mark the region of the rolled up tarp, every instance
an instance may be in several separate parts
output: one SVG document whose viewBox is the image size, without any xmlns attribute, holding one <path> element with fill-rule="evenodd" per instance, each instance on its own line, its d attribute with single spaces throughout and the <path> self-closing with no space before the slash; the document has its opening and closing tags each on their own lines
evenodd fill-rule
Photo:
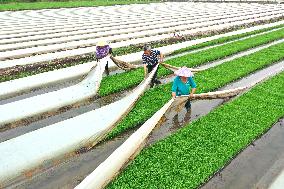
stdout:
<svg viewBox="0 0 284 189">
<path fill-rule="evenodd" d="M 128 63 L 124 61 L 118 60 L 119 59 L 112 57 L 114 56 L 110 56 L 110 59 L 121 69 L 126 70 L 130 70 L 135 69 L 139 67 L 138 65 L 134 65 L 130 63 Z"/>
<path fill-rule="evenodd" d="M 250 85 L 250 86 L 234 88 L 235 89 L 231 89 L 219 91 L 205 93 L 195 94 L 191 97 L 186 95 L 185 98 L 188 98 L 192 100 L 213 99 L 215 99 L 228 98 L 233 97 L 243 92 L 249 88 L 253 86 L 254 85 Z M 184 96 L 182 96 L 180 97 L 183 98 Z"/>
<path fill-rule="evenodd" d="M 33 173 L 42 170 L 47 161 L 51 164 L 55 163 L 73 154 L 80 149 L 87 149 L 98 143 L 116 124 L 120 120 L 129 112 L 135 103 L 145 90 L 151 81 L 155 71 L 158 69 L 155 67 L 148 77 L 127 96 L 120 100 L 108 105 L 84 114 L 54 124 L 17 137 L 4 142 L 0 143 L 0 186 L 5 186 L 11 183 L 19 177 L 27 175 L 32 176 Z"/>
<path fill-rule="evenodd" d="M 173 66 L 169 64 L 163 63 L 159 63 L 162 65 L 166 68 L 174 72 L 178 70 L 179 69 L 181 68 L 179 67 Z M 197 72 L 205 70 L 206 69 L 198 69 L 190 68 L 189 67 L 190 71 L 195 72 Z"/>
</svg>

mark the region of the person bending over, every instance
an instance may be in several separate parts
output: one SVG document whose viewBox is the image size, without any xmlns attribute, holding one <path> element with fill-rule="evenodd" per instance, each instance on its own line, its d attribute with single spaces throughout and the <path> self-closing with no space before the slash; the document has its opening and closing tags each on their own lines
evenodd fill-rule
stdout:
<svg viewBox="0 0 284 189">
<path fill-rule="evenodd" d="M 147 73 L 148 75 L 159 62 L 163 62 L 163 55 L 160 51 L 156 50 L 152 50 L 150 46 L 148 45 L 144 45 L 144 52 L 142 56 L 142 60 L 144 67 L 144 75 L 146 79 Z M 152 80 L 151 81 L 150 87 L 153 87 L 155 83 L 156 84 L 161 84 L 161 83 L 157 78 L 157 76 L 158 68 L 154 75 Z"/>
</svg>

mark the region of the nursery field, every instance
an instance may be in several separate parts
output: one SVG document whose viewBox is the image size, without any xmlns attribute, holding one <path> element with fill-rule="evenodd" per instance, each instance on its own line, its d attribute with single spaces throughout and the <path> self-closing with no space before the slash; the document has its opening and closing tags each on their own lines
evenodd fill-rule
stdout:
<svg viewBox="0 0 284 189">
<path fill-rule="evenodd" d="M 96 4 L 73 8 L 49 9 L 14 11 L 0 11 L 0 154 L 0 188 L 161 188 L 198 188 L 204 185 L 258 138 L 269 131 L 284 115 L 284 4 L 175 2 L 158 3 L 146 1 L 133 4 L 129 1 L 119 1 L 113 6 L 95 6 L 103 4 Z M 192 98 L 192 108 L 189 118 L 183 107 L 187 97 L 171 98 L 171 90 L 172 82 L 175 76 L 173 72 L 183 66 L 192 68 L 197 86 L 196 94 Z M 141 58 L 144 43 L 150 44 L 152 48 L 160 50 L 165 56 L 164 62 L 158 66 L 158 78 L 162 83 L 151 88 L 149 86 L 154 73 L 150 72 L 145 78 Z M 97 63 L 95 55 L 96 46 L 99 41 L 107 41 L 113 49 L 113 57 L 127 63 L 125 67 L 107 57 Z M 105 75 L 104 70 L 107 63 L 110 69 L 110 76 Z M 113 1 L 109 1 L 107 5 L 112 5 Z"/>
</svg>

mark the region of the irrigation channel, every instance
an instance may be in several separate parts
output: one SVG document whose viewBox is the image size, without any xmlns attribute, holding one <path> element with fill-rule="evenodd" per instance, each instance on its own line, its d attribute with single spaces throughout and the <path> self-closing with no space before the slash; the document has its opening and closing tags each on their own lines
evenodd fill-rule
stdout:
<svg viewBox="0 0 284 189">
<path fill-rule="evenodd" d="M 242 60 L 247 64 L 258 55 L 265 59 L 264 55 L 276 49 L 283 50 L 283 5 L 261 4 L 215 3 L 176 3 L 153 3 L 146 5 L 134 5 L 86 8 L 43 10 L 36 11 L 0 12 L 0 51 L 0 72 L 1 76 L 37 69 L 48 62 L 52 64 L 61 59 L 72 57 L 81 61 L 82 56 L 89 56 L 94 51 L 96 43 L 100 40 L 107 40 L 116 49 L 148 42 L 154 42 L 170 38 L 176 32 L 184 36 L 192 36 L 194 40 L 180 41 L 158 46 L 161 51 L 168 55 L 165 67 L 176 69 L 184 64 L 194 68 L 197 75 L 219 69 L 230 70 L 228 66 L 233 63 Z M 98 63 L 89 58 L 86 64 L 76 65 L 65 69 L 74 72 L 65 77 L 60 77 L 62 69 L 9 81 L 19 83 L 19 91 L 15 90 L 13 95 L 0 98 L 0 145 L 2 168 L 6 171 L 0 173 L 0 187 L 21 188 L 74 188 L 129 137 L 134 133 L 136 129 L 129 129 L 112 139 L 100 142 L 125 115 L 129 113 L 139 99 L 143 99 L 142 93 L 149 94 L 162 87 L 157 86 L 149 90 L 148 85 L 153 75 L 153 71 L 145 80 L 139 80 L 134 84 L 128 83 L 126 87 L 107 92 L 100 96 L 99 86 L 107 91 L 106 85 L 113 85 L 112 81 L 107 84 L 107 79 L 122 77 L 129 73 L 129 81 L 141 68 L 126 72 L 119 70 L 112 63 L 113 71 L 110 77 L 102 77 L 104 65 L 110 59 L 106 58 Z M 192 102 L 192 111 L 187 114 L 180 103 L 177 108 L 169 108 L 147 140 L 146 148 L 176 132 L 188 123 L 207 115 L 210 111 L 231 100 L 230 99 L 198 100 Z M 278 74 L 284 70 L 283 55 L 275 55 L 267 62 L 261 60 L 257 63 L 241 70 L 245 74 L 232 78 L 226 83 L 213 87 L 214 90 L 225 90 L 249 86 Z M 141 58 L 141 50 L 134 50 L 121 55 L 116 58 L 132 63 L 137 63 Z M 230 37 L 237 34 L 243 36 L 201 47 L 194 50 L 181 50 L 187 47 L 213 41 L 222 37 Z M 160 64 L 162 86 L 167 86 L 173 80 L 173 75 Z M 209 60 L 198 63 L 190 62 L 189 57 L 199 53 L 208 54 Z M 146 12 L 157 17 L 154 22 L 149 21 L 150 16 L 140 16 Z M 229 51 L 218 55 L 218 49 L 224 47 L 228 47 Z M 44 79 L 28 87 L 30 81 L 40 77 Z M 238 47 L 243 50 L 233 50 L 229 45 Z M 57 80 L 43 81 L 52 77 L 58 77 Z M 246 40 L 254 45 L 246 45 Z M 261 32 L 256 31 L 260 29 L 268 29 Z M 205 88 L 199 81 L 200 88 Z M 245 31 L 253 34 L 245 35 Z M 183 64 L 175 63 L 182 60 Z M 103 14 L 106 19 L 100 19 Z M 0 82 L 0 87 L 6 84 Z M 95 128 L 92 123 L 97 123 Z"/>
</svg>

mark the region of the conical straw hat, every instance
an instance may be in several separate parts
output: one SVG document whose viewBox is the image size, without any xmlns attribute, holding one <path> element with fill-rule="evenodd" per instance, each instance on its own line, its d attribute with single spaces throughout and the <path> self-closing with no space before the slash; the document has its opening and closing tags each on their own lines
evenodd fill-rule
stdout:
<svg viewBox="0 0 284 189">
<path fill-rule="evenodd" d="M 105 41 L 99 41 L 97 44 L 97 46 L 105 46 L 109 44 Z"/>
<path fill-rule="evenodd" d="M 192 77 L 193 75 L 193 74 L 190 70 L 190 69 L 184 66 L 185 67 L 183 67 L 173 73 L 175 73 L 175 75 L 179 76 L 188 77 Z"/>
</svg>

